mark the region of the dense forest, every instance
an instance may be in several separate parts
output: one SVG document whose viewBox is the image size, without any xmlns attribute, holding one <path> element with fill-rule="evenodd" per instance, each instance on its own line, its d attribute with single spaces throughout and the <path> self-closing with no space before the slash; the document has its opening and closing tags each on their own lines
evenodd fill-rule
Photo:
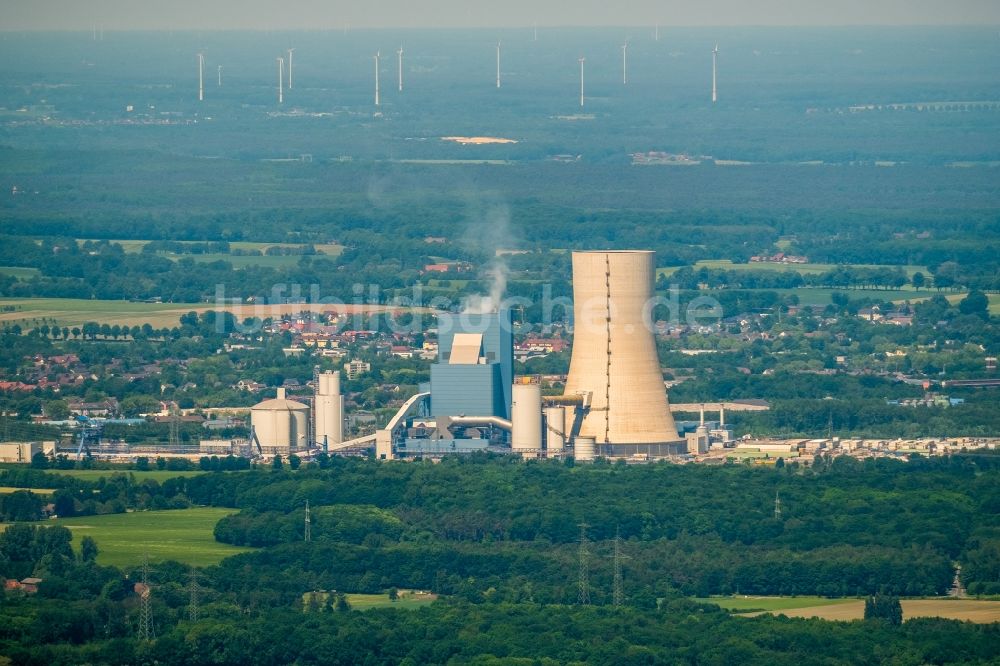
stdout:
<svg viewBox="0 0 1000 666">
<path fill-rule="evenodd" d="M 808 469 L 793 464 L 778 469 L 661 465 L 637 466 L 518 461 L 485 457 L 396 465 L 324 457 L 299 469 L 258 469 L 134 484 L 122 473 L 99 483 L 63 480 L 60 497 L 71 506 L 87 497 L 113 497 L 135 509 L 172 495 L 176 507 L 192 502 L 240 510 L 216 525 L 217 540 L 260 547 L 197 572 L 201 613 L 191 616 L 190 567 L 161 561 L 150 572 L 156 639 L 137 640 L 140 590 L 132 589 L 141 572 L 95 565 L 99 542 L 70 550 L 72 535 L 64 528 L 17 524 L 0 535 L 0 575 L 44 578 L 33 598 L 8 594 L 0 607 L 0 652 L 20 663 L 285 663 L 296 660 L 331 663 L 392 662 L 516 663 L 504 659 L 531 658 L 547 663 L 820 663 L 809 646 L 822 639 L 825 659 L 876 664 L 908 654 L 906 663 L 984 663 L 993 656 L 997 626 L 911 618 L 898 627 L 878 620 L 839 623 L 771 617 L 741 618 L 683 598 L 713 594 L 940 595 L 949 587 L 957 561 L 970 593 L 1000 593 L 998 462 L 995 456 L 969 455 L 904 463 L 884 460 L 819 459 Z M 343 602 L 303 606 L 303 596 L 315 590 L 374 593 L 396 588 L 429 590 L 443 598 L 423 610 L 353 611 Z M 624 604 L 613 604 L 611 553 L 616 534 L 621 538 Z M 55 476 L 39 470 L 4 473 L 4 485 L 57 484 Z M 590 606 L 579 606 L 578 562 L 586 549 Z M 303 539 L 305 501 L 312 506 L 312 542 Z M 781 516 L 773 512 L 775 497 L 781 498 Z"/>
</svg>

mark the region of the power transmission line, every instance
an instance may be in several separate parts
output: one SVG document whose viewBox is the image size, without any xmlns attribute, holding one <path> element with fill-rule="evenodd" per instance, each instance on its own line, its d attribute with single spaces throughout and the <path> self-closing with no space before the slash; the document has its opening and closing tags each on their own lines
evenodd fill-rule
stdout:
<svg viewBox="0 0 1000 666">
<path fill-rule="evenodd" d="M 306 500 L 305 507 L 305 520 L 304 535 L 304 539 L 307 543 L 311 541 L 311 513 L 308 500 Z"/>
<path fill-rule="evenodd" d="M 189 575 L 189 619 L 193 622 L 197 622 L 199 615 L 199 589 L 197 577 L 197 572 L 196 568 L 192 566 Z"/>
<path fill-rule="evenodd" d="M 585 523 L 580 523 L 579 557 L 578 602 L 582 605 L 587 605 L 591 604 L 589 586 L 589 554 L 587 546 L 588 542 L 586 530 L 589 526 Z"/>
<path fill-rule="evenodd" d="M 142 584 L 140 592 L 140 611 L 138 636 L 140 641 L 151 641 L 154 637 L 154 632 L 152 620 L 152 612 L 150 600 L 151 594 L 151 589 L 149 583 L 149 571 L 148 552 L 144 557 L 142 571 Z"/>
<path fill-rule="evenodd" d="M 613 589 L 613 605 L 620 608 L 624 603 L 623 583 L 622 574 L 622 562 L 623 556 L 621 550 L 620 526 L 616 530 L 614 542 L 614 566 Z"/>
</svg>

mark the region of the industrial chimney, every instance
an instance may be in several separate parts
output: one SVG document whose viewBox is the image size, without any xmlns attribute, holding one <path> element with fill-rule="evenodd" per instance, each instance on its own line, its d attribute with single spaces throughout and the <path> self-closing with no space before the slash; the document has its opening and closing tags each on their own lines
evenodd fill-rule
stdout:
<svg viewBox="0 0 1000 666">
<path fill-rule="evenodd" d="M 585 414 L 578 435 L 583 438 L 594 438 L 597 444 L 658 444 L 680 440 L 669 408 L 652 331 L 648 323 L 655 273 L 654 251 L 601 251 L 597 252 L 574 252 L 572 257 L 574 298 L 574 340 L 570 368 L 565 390 L 566 397 L 590 394 L 590 408 Z"/>
</svg>

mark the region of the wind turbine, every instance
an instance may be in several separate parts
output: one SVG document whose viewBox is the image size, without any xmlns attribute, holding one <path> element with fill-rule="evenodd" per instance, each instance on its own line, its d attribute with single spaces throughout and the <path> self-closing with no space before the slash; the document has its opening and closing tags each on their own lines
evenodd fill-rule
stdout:
<svg viewBox="0 0 1000 666">
<path fill-rule="evenodd" d="M 538 40 L 538 27 L 537 20 L 534 24 L 534 32 L 533 41 L 537 42 Z"/>
<path fill-rule="evenodd" d="M 654 37 L 655 41 L 659 41 L 660 33 L 659 28 L 659 24 L 658 21 L 655 25 L 654 32 Z"/>
<path fill-rule="evenodd" d="M 223 69 L 222 65 L 218 65 L 217 67 L 218 81 L 218 87 L 222 87 L 222 69 Z"/>
<path fill-rule="evenodd" d="M 279 104 L 283 103 L 283 87 L 284 57 L 277 57 L 278 73 L 278 102 Z"/>
<path fill-rule="evenodd" d="M 198 53 L 199 84 L 199 101 L 203 101 L 204 97 L 204 83 L 203 79 L 204 59 L 204 53 Z"/>
<path fill-rule="evenodd" d="M 293 86 L 293 75 L 292 71 L 293 63 L 293 54 L 295 50 L 294 48 L 290 48 L 287 50 L 288 56 L 288 77 L 289 83 L 288 87 L 290 91 Z"/>
<path fill-rule="evenodd" d="M 580 65 L 580 107 L 583 108 L 584 106 L 584 67 L 585 59 L 582 55 L 578 60 Z"/>
<path fill-rule="evenodd" d="M 496 55 L 496 87 L 499 89 L 501 86 L 501 43 L 499 40 L 497 44 Z"/>
<path fill-rule="evenodd" d="M 398 86 L 399 92 L 403 92 L 403 49 L 402 44 L 397 52 L 398 60 Z"/>
<path fill-rule="evenodd" d="M 380 50 L 374 55 L 375 71 L 375 106 L 378 107 L 380 106 L 380 93 L 379 76 L 379 72 Z"/>
<path fill-rule="evenodd" d="M 712 53 L 713 57 L 712 62 L 712 102 L 717 103 L 717 57 L 720 50 L 717 43 Z"/>
<path fill-rule="evenodd" d="M 628 43 L 627 38 L 622 47 L 623 59 L 623 85 L 627 85 L 627 53 Z"/>
</svg>

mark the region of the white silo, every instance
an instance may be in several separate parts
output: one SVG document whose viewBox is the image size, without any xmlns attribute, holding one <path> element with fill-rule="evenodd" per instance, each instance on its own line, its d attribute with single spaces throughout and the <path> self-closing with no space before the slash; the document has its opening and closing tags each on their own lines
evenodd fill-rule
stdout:
<svg viewBox="0 0 1000 666">
<path fill-rule="evenodd" d="M 566 409 L 562 406 L 553 406 L 545 409 L 544 413 L 546 422 L 545 437 L 545 443 L 546 451 L 548 456 L 556 456 L 562 454 L 565 449 L 566 439 Z"/>
<path fill-rule="evenodd" d="M 263 401 L 251 408 L 251 423 L 265 454 L 285 454 L 308 449 L 309 409 L 307 405 L 286 398 L 285 389 L 279 388 L 275 399 Z"/>
<path fill-rule="evenodd" d="M 315 398 L 314 429 L 314 439 L 317 444 L 321 445 L 325 442 L 332 444 L 343 442 L 343 398 L 340 387 L 340 373 L 327 371 L 319 375 Z"/>
<path fill-rule="evenodd" d="M 514 383 L 512 394 L 512 412 L 511 449 L 516 453 L 537 455 L 542 450 L 541 387 L 536 383 Z"/>
<path fill-rule="evenodd" d="M 576 437 L 574 440 L 574 460 L 584 462 L 595 460 L 596 443 L 594 437 Z"/>
<path fill-rule="evenodd" d="M 597 252 L 574 252 L 572 257 L 574 298 L 574 338 L 570 369 L 565 389 L 566 397 L 590 393 L 590 407 L 582 423 L 579 434 L 583 437 L 593 437 L 598 444 L 655 444 L 680 441 L 669 408 L 650 322 L 655 270 L 654 253 L 650 251 L 601 251 Z"/>
</svg>

